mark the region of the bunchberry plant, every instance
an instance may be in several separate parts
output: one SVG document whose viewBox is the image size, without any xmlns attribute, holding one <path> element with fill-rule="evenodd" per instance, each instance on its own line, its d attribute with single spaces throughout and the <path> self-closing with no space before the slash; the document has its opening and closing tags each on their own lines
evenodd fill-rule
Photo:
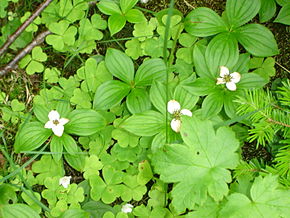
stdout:
<svg viewBox="0 0 290 218">
<path fill-rule="evenodd" d="M 166 1 L 148 0 L 47 0 L 42 3 L 19 0 L 1 0 L 0 8 L 0 77 L 4 76 L 0 86 L 0 217 L 10 218 L 69 217 L 127 218 L 140 217 L 164 218 L 183 217 L 208 217 L 227 218 L 250 217 L 289 217 L 290 211 L 290 155 L 290 98 L 287 59 L 281 37 L 289 24 L 289 2 L 285 0 L 227 0 L 225 7 L 216 0 L 217 5 L 225 11 L 218 13 L 192 0 L 171 0 L 167 8 Z"/>
</svg>

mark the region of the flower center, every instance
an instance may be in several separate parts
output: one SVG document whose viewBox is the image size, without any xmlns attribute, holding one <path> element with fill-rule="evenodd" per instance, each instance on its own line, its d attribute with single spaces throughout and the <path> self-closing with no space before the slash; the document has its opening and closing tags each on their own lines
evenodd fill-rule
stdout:
<svg viewBox="0 0 290 218">
<path fill-rule="evenodd" d="M 54 120 L 52 121 L 54 125 L 58 125 L 59 123 L 59 121 L 58 120 Z"/>
<path fill-rule="evenodd" d="M 225 75 L 223 78 L 223 79 L 226 83 L 231 82 L 232 78 L 230 75 Z"/>
<path fill-rule="evenodd" d="M 174 111 L 173 115 L 174 119 L 180 120 L 181 114 L 179 110 L 175 111 Z"/>
</svg>

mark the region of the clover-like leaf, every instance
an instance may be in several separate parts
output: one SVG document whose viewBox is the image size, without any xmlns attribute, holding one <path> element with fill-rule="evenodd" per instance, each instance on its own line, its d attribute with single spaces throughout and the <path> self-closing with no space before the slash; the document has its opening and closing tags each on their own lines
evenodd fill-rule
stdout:
<svg viewBox="0 0 290 218">
<path fill-rule="evenodd" d="M 127 202 L 133 199 L 133 200 L 140 201 L 145 193 L 146 193 L 147 189 L 145 185 L 141 185 L 137 183 L 137 176 L 126 175 L 123 179 L 124 186 L 122 186 L 122 190 L 121 195 L 122 200 Z"/>
<path fill-rule="evenodd" d="M 46 178 L 48 177 L 52 177 L 56 176 L 61 177 L 64 175 L 64 171 L 62 161 L 56 161 L 52 159 L 50 155 L 43 155 L 40 160 L 35 162 L 32 166 L 32 170 L 34 173 L 38 173 L 38 175 L 36 177 L 37 181 L 38 179 L 38 184 L 43 185 Z M 50 166 L 49 168 L 46 166 Z"/>
<path fill-rule="evenodd" d="M 128 40 L 125 44 L 126 48 L 125 53 L 133 59 L 135 60 L 139 58 L 139 57 L 143 55 L 143 50 L 141 49 L 141 45 L 139 41 L 137 41 L 139 40 L 135 38 L 131 40 Z"/>
<path fill-rule="evenodd" d="M 96 155 L 92 155 L 88 157 L 86 157 L 85 162 L 84 173 L 84 177 L 85 179 L 89 179 L 90 177 L 95 175 L 99 175 L 99 170 L 101 170 L 103 166 L 99 159 Z"/>
<path fill-rule="evenodd" d="M 161 180 L 168 183 L 176 183 L 172 191 L 172 203 L 176 210 L 180 212 L 185 211 L 186 208 L 192 209 L 195 204 L 203 204 L 207 199 L 209 194 L 215 201 L 219 201 L 228 194 L 228 187 L 227 183 L 231 183 L 231 172 L 227 169 L 233 169 L 238 163 L 239 158 L 236 150 L 238 149 L 239 143 L 235 137 L 235 133 L 227 127 L 222 127 L 215 131 L 211 121 L 202 121 L 195 117 L 182 117 L 181 135 L 186 145 L 176 144 L 165 145 L 163 148 L 153 155 L 153 162 L 156 172 L 161 174 Z"/>
<path fill-rule="evenodd" d="M 123 173 L 119 171 L 117 171 L 113 168 L 109 166 L 105 166 L 102 171 L 102 173 L 104 180 L 99 176 L 95 175 L 90 177 L 90 180 L 89 180 L 91 188 L 91 196 L 93 200 L 97 201 L 101 199 L 104 203 L 109 204 L 113 202 L 116 198 L 120 196 L 122 188 L 121 182 L 122 182 Z"/>
</svg>

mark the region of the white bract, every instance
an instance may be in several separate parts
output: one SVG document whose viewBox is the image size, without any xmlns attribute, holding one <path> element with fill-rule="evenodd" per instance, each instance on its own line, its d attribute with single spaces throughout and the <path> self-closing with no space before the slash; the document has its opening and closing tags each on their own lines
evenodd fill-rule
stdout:
<svg viewBox="0 0 290 218">
<path fill-rule="evenodd" d="M 172 130 L 178 133 L 179 131 L 180 133 L 181 123 L 180 116 L 183 115 L 190 116 L 190 117 L 192 116 L 192 112 L 190 110 L 186 109 L 181 109 L 180 103 L 175 100 L 170 100 L 167 105 L 167 111 L 171 114 L 172 114 L 174 118 L 173 118 L 171 122 L 171 126 Z"/>
<path fill-rule="evenodd" d="M 59 113 L 55 110 L 51 110 L 48 115 L 49 121 L 47 121 L 44 127 L 47 128 L 52 129 L 53 133 L 57 136 L 61 137 L 64 131 L 64 125 L 69 122 L 69 120 L 65 118 L 60 118 L 60 117 Z"/>
<path fill-rule="evenodd" d="M 65 176 L 61 178 L 60 177 L 59 184 L 60 186 L 61 184 L 64 188 L 68 188 L 68 187 L 70 183 L 70 179 L 73 177 L 69 176 Z"/>
<path fill-rule="evenodd" d="M 240 81 L 241 77 L 240 73 L 236 72 L 230 73 L 228 68 L 224 66 L 221 66 L 220 69 L 220 78 L 217 78 L 217 82 L 216 83 L 217 85 L 222 84 L 226 84 L 226 86 L 229 90 L 234 91 L 235 91 L 237 87 L 236 88 L 236 83 L 238 83 Z"/>
<path fill-rule="evenodd" d="M 128 204 L 123 205 L 121 209 L 122 212 L 125 213 L 131 213 L 133 209 L 133 205 L 126 203 Z"/>
<path fill-rule="evenodd" d="M 140 0 L 140 2 L 144 4 L 148 2 L 150 0 Z"/>
</svg>

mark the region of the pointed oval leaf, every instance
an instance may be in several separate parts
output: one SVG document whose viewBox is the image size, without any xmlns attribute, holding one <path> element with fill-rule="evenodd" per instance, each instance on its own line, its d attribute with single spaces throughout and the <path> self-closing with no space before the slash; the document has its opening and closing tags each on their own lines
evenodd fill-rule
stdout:
<svg viewBox="0 0 290 218">
<path fill-rule="evenodd" d="M 269 20 L 275 15 L 276 9 L 276 4 L 275 0 L 261 0 L 261 7 L 259 13 L 259 19 L 261 23 L 265 22 Z"/>
<path fill-rule="evenodd" d="M 229 29 L 228 28 L 225 23 L 219 15 L 211 9 L 203 7 L 202 7 L 195 9 L 186 16 L 185 21 L 185 30 L 189 33 L 195 36 L 204 37 L 214 35 L 218 33 L 227 31 Z"/>
<path fill-rule="evenodd" d="M 60 160 L 62 156 L 63 146 L 62 137 L 59 137 L 55 135 L 53 135 L 53 136 L 50 143 L 50 150 L 52 153 L 53 158 L 57 161 L 59 161 Z"/>
<path fill-rule="evenodd" d="M 124 16 L 120 14 L 114 14 L 110 16 L 108 20 L 108 27 L 111 34 L 111 36 L 112 36 L 121 30 L 122 30 L 126 23 L 126 19 L 125 16 Z"/>
<path fill-rule="evenodd" d="M 136 9 L 132 9 L 128 11 L 125 16 L 128 22 L 133 23 L 138 23 L 145 22 L 147 21 L 144 15 L 140 10 Z"/>
<path fill-rule="evenodd" d="M 151 104 L 149 96 L 146 90 L 145 89 L 141 89 L 138 88 L 134 89 L 133 89 L 131 93 L 128 95 L 127 99 L 126 104 L 129 110 L 132 114 L 139 113 L 146 111 L 151 109 Z"/>
<path fill-rule="evenodd" d="M 43 124 L 39 122 L 29 122 L 31 123 L 26 123 L 21 126 L 21 128 L 17 134 L 16 137 L 14 145 L 15 151 L 16 153 L 20 153 L 22 151 L 32 151 L 38 148 L 39 147 L 48 139 L 52 132 L 51 129 L 48 129 L 44 128 L 44 124 Z"/>
<path fill-rule="evenodd" d="M 227 0 L 226 7 L 226 13 L 228 20 L 228 21 L 232 28 L 235 28 L 241 26 L 246 23 L 248 22 L 256 16 L 260 9 L 261 5 L 261 4 L 260 0 Z"/>
<path fill-rule="evenodd" d="M 269 29 L 259 24 L 248 24 L 236 30 L 236 36 L 237 40 L 241 43 L 248 52 L 255 56 L 264 57 L 271 56 L 279 54 L 279 52 L 277 44 L 273 34 Z"/>
<path fill-rule="evenodd" d="M 13 204 L 1 205 L 0 212 L 0 216 L 4 218 L 14 218 L 18 217 L 25 218 L 40 218 L 40 217 L 37 213 L 37 212 L 27 205 L 18 203 L 17 204 Z"/>
<path fill-rule="evenodd" d="M 223 95 L 222 91 L 218 91 L 220 92 L 215 92 L 208 95 L 204 100 L 202 104 L 202 113 L 204 118 L 209 118 L 213 116 L 218 114 L 221 110 L 223 106 Z"/>
<path fill-rule="evenodd" d="M 219 74 L 219 67 L 221 66 L 225 66 L 229 68 L 232 68 L 236 63 L 238 61 L 239 55 L 238 43 L 234 36 L 230 33 L 223 33 L 216 36 L 212 39 L 208 45 L 205 53 L 205 57 L 207 65 L 210 70 L 211 74 L 214 75 L 218 76 Z"/>
<path fill-rule="evenodd" d="M 114 49 L 110 48 L 109 50 L 108 48 L 105 58 L 105 64 L 111 74 L 130 85 L 133 80 L 134 76 L 134 65 L 132 60 L 124 53 L 116 49 Z"/>
<path fill-rule="evenodd" d="M 104 0 L 100 1 L 97 5 L 98 9 L 103 13 L 107 15 L 117 14 L 121 14 L 121 11 L 119 7 L 114 1 L 108 0 Z"/>
<path fill-rule="evenodd" d="M 93 105 L 96 110 L 106 110 L 120 103 L 123 98 L 130 92 L 130 86 L 120 81 L 115 80 L 111 80 L 106 82 L 99 86 L 96 92 Z"/>
<path fill-rule="evenodd" d="M 130 117 L 127 119 L 122 123 L 121 123 L 120 127 L 136 135 L 141 136 L 151 136 L 155 135 L 165 128 L 165 116 L 158 112 L 150 110 L 139 114 L 135 114 Z"/>
<path fill-rule="evenodd" d="M 288 3 L 284 5 L 281 9 L 277 17 L 274 21 L 274 22 L 278 22 L 286 25 L 290 25 L 290 3 Z"/>
<path fill-rule="evenodd" d="M 123 13 L 125 14 L 131 9 L 135 6 L 138 1 L 139 0 L 120 0 L 120 7 Z"/>
<path fill-rule="evenodd" d="M 77 109 L 68 114 L 68 117 L 69 121 L 65 126 L 65 132 L 70 134 L 74 134 L 80 136 L 87 136 L 95 134 L 97 132 L 106 126 L 106 121 L 104 117 L 99 113 L 93 110 L 89 109 Z"/>
<path fill-rule="evenodd" d="M 151 85 L 153 81 L 164 81 L 166 77 L 166 68 L 165 64 L 163 60 L 158 58 L 154 58 L 156 59 L 150 59 L 143 62 L 138 69 L 136 73 L 135 80 L 135 85 L 143 86 L 147 86 Z"/>
</svg>

